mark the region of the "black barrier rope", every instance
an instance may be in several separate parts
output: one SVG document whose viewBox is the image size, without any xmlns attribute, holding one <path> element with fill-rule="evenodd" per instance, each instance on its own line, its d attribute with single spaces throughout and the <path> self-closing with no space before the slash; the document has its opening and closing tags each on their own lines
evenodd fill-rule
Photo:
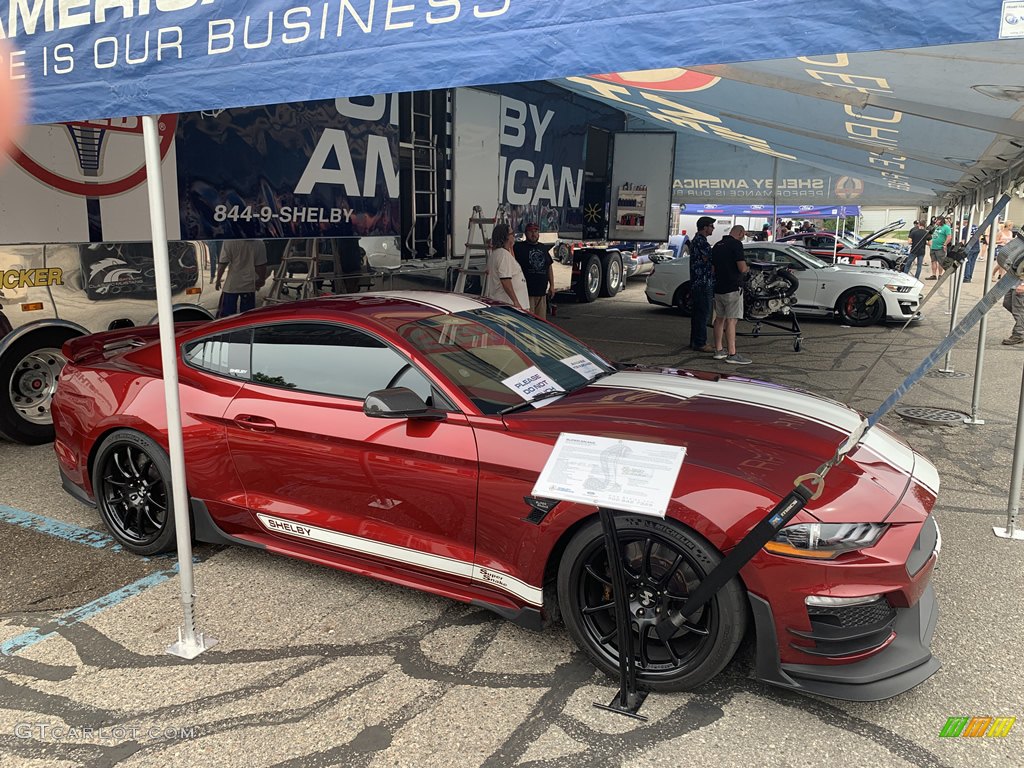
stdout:
<svg viewBox="0 0 1024 768">
<path fill-rule="evenodd" d="M 818 497 L 824 489 L 824 480 L 829 470 L 841 462 L 863 437 L 899 400 L 915 384 L 982 318 L 1000 298 L 1024 277 L 1024 241 L 1018 238 L 1003 246 L 999 262 L 1007 271 L 964 318 L 893 392 L 837 449 L 834 455 L 814 472 L 797 478 L 794 489 L 786 496 L 758 523 L 745 536 L 694 590 L 680 610 L 662 618 L 655 626 L 659 638 L 666 641 L 686 625 L 687 620 L 701 608 L 730 580 L 737 575 L 743 566 L 791 519 L 811 500 Z M 805 486 L 806 481 L 816 486 L 813 490 Z"/>
<path fill-rule="evenodd" d="M 927 304 L 952 274 L 961 267 L 966 255 L 979 241 L 982 234 L 994 223 L 996 218 L 1009 203 L 1010 197 L 1004 194 L 994 205 L 992 210 L 975 231 L 962 250 L 962 257 L 943 272 L 936 283 L 919 304 L 919 312 Z M 912 316 L 906 320 L 872 364 L 865 371 L 845 395 L 843 402 L 849 402 L 903 332 L 916 317 Z M 881 300 L 881 296 L 876 296 L 876 300 Z"/>
</svg>

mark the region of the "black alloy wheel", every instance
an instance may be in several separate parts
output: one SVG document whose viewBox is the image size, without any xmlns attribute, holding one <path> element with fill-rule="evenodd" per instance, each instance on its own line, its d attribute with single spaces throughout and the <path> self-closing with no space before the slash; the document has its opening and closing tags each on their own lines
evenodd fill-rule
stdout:
<svg viewBox="0 0 1024 768">
<path fill-rule="evenodd" d="M 722 558 L 707 541 L 675 522 L 636 516 L 617 517 L 618 534 L 623 551 L 638 685 L 644 689 L 660 691 L 688 690 L 716 676 L 731 660 L 746 631 L 747 615 L 743 588 L 735 578 L 666 642 L 659 639 L 654 626 L 661 617 L 679 610 L 690 593 Z M 600 669 L 612 676 L 618 676 L 618 639 L 612 587 L 604 539 L 599 521 L 593 521 L 577 532 L 561 560 L 558 576 L 558 599 L 564 622 L 576 643 Z"/>
<path fill-rule="evenodd" d="M 841 321 L 845 324 L 855 327 L 862 327 L 872 325 L 880 322 L 884 319 L 886 311 L 884 298 L 875 290 L 867 287 L 857 287 L 845 291 L 840 297 L 837 303 L 836 310 Z"/>
<path fill-rule="evenodd" d="M 167 551 L 175 545 L 175 534 L 170 465 L 166 454 L 156 442 L 143 434 L 130 430 L 118 430 L 105 439 L 97 452 L 93 468 L 93 489 L 100 514 L 113 537 L 125 548 L 140 555 L 150 555 Z"/>
<path fill-rule="evenodd" d="M 693 312 L 693 306 L 690 282 L 686 282 L 677 289 L 673 297 L 673 306 L 679 314 L 685 317 L 691 317 Z"/>
</svg>

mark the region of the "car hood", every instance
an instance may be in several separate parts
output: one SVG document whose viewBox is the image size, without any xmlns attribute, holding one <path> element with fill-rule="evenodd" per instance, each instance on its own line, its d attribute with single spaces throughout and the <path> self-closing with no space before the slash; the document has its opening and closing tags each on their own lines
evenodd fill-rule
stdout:
<svg viewBox="0 0 1024 768">
<path fill-rule="evenodd" d="M 861 415 L 839 403 L 803 392 L 745 378 L 665 369 L 642 369 L 617 372 L 542 407 L 509 415 L 505 419 L 511 430 L 556 435 L 562 432 L 603 435 L 633 440 L 685 446 L 688 450 L 681 475 L 699 466 L 756 486 L 779 499 L 791 490 L 796 477 L 816 470 L 861 422 Z M 808 504 L 806 511 L 827 522 L 881 522 L 887 518 L 911 487 L 917 500 L 911 505 L 927 514 L 938 491 L 939 479 L 934 467 L 888 430 L 876 426 L 847 458 L 827 475 L 824 495 Z"/>
<path fill-rule="evenodd" d="M 887 225 L 884 227 L 862 238 L 858 243 L 857 247 L 862 248 L 872 242 L 881 237 L 898 230 L 905 225 L 905 221 L 901 219 Z"/>
</svg>

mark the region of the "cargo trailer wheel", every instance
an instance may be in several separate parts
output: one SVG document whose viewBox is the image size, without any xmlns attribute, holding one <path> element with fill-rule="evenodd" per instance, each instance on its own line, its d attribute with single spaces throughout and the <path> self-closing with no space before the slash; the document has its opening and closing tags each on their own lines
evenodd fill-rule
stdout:
<svg viewBox="0 0 1024 768">
<path fill-rule="evenodd" d="M 602 282 L 603 271 L 601 259 L 597 254 L 592 253 L 582 256 L 581 268 L 576 287 L 577 297 L 581 302 L 590 303 L 596 300 L 600 294 Z"/>
<path fill-rule="evenodd" d="M 66 328 L 42 328 L 12 343 L 0 360 L 0 434 L 12 441 L 27 444 L 42 444 L 54 440 L 51 405 L 61 371 L 67 362 L 60 350 L 64 342 L 79 335 L 73 330 Z"/>
</svg>

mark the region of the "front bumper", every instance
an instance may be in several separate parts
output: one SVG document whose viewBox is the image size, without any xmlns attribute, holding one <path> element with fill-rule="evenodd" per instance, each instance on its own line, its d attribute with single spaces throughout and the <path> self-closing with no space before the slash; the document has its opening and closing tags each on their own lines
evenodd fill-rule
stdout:
<svg viewBox="0 0 1024 768">
<path fill-rule="evenodd" d="M 939 669 L 941 663 L 932 656 L 929 648 L 937 622 L 938 608 L 932 586 L 928 585 L 917 602 L 911 606 L 897 609 L 892 628 L 896 638 L 882 650 L 867 658 L 847 664 L 818 665 L 783 663 L 779 659 L 779 641 L 771 608 L 767 601 L 753 594 L 749 594 L 756 632 L 756 676 L 764 682 L 802 692 L 851 701 L 873 701 L 885 699 L 907 691 L 924 681 Z"/>
</svg>

